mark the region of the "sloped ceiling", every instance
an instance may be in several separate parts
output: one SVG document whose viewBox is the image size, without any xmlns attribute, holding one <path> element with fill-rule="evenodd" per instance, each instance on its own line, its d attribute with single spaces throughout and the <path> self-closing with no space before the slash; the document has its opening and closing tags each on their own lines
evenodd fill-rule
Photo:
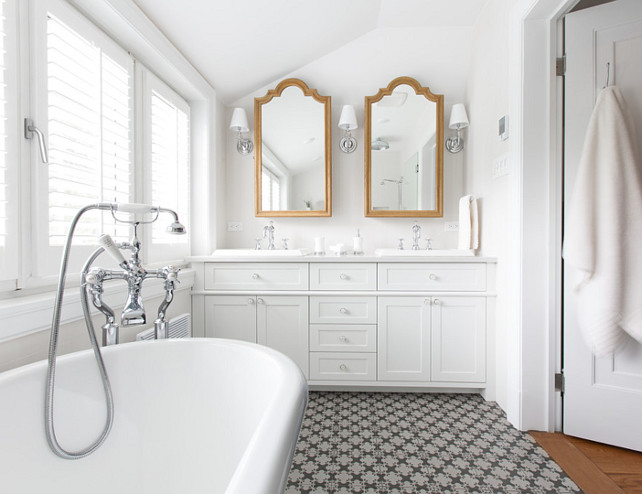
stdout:
<svg viewBox="0 0 642 494">
<path fill-rule="evenodd" d="M 420 48 L 421 63 L 454 70 L 453 75 L 466 74 L 471 49 L 469 32 L 486 0 L 184 0 L 133 0 L 139 7 L 202 74 L 216 90 L 221 102 L 229 104 L 319 59 L 332 55 L 332 59 L 345 61 L 346 68 L 385 63 L 401 65 L 404 58 L 403 44 L 412 45 L 424 39 L 431 40 L 433 50 Z M 398 75 L 404 74 L 404 67 L 400 66 Z"/>
</svg>

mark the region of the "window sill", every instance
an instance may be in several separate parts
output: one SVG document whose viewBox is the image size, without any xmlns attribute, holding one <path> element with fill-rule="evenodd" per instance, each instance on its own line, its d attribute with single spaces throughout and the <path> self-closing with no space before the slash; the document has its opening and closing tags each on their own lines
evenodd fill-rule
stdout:
<svg viewBox="0 0 642 494">
<path fill-rule="evenodd" d="M 52 321 L 55 298 L 55 291 L 45 293 L 13 298 L 0 301 L 0 343 L 41 331 L 50 329 Z M 61 324 L 69 323 L 83 318 L 79 289 L 78 286 L 65 289 L 61 314 Z M 104 295 L 104 302 L 111 307 L 122 307 L 126 299 L 127 287 L 125 282 L 105 284 Z M 144 283 L 142 293 L 145 300 L 165 295 L 161 279 L 150 279 Z M 180 283 L 176 291 L 181 291 L 189 289 L 194 285 L 195 273 L 194 269 L 182 269 L 179 275 Z M 91 313 L 99 313 L 94 309 Z"/>
</svg>

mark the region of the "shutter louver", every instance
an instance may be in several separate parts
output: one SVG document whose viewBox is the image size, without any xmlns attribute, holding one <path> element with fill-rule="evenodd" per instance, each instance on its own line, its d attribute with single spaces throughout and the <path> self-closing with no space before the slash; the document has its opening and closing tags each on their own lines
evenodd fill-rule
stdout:
<svg viewBox="0 0 642 494">
<path fill-rule="evenodd" d="M 0 252 L 4 253 L 4 249 L 7 245 L 8 225 L 8 195 L 7 191 L 8 185 L 7 152 L 6 147 L 7 143 L 6 122 L 7 124 L 6 77 L 6 31 L 5 27 L 6 21 L 4 9 L 5 9 L 5 2 L 1 0 L 0 5 L 0 75 Z"/>
<path fill-rule="evenodd" d="M 17 46 L 17 34 L 15 30 L 15 26 L 8 22 L 8 18 L 15 19 L 15 1 L 0 0 L 0 285 L 15 288 L 18 276 L 19 256 L 19 202 L 18 191 L 19 187 L 18 174 L 19 167 L 17 150 L 19 138 L 14 125 L 8 123 L 17 121 L 17 67 L 15 53 Z"/>
<path fill-rule="evenodd" d="M 48 189 L 49 211 L 49 246 L 62 246 L 71 219 L 81 207 L 94 202 L 131 202 L 132 193 L 131 181 L 131 68 L 122 66 L 107 55 L 100 46 L 86 39 L 50 13 L 47 24 L 47 72 L 49 171 Z M 94 244 L 100 233 L 107 233 L 125 239 L 129 231 L 127 224 L 115 223 L 108 215 L 92 214 L 77 227 L 74 242 L 80 244 Z"/>
</svg>

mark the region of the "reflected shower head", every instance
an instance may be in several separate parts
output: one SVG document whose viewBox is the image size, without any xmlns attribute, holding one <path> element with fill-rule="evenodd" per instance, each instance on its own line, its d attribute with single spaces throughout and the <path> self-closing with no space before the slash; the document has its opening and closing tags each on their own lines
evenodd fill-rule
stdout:
<svg viewBox="0 0 642 494">
<path fill-rule="evenodd" d="M 375 151 L 387 150 L 390 147 L 388 142 L 379 137 L 373 141 L 372 141 L 371 145 L 371 149 Z"/>
</svg>

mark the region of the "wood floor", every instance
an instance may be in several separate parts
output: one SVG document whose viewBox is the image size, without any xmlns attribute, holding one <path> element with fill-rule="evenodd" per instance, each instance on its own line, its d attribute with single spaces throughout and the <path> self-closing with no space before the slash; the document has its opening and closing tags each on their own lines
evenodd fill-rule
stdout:
<svg viewBox="0 0 642 494">
<path fill-rule="evenodd" d="M 534 438 L 562 468 L 577 485 L 587 494 L 642 494 L 642 453 L 627 450 L 564 435 L 560 433 L 533 432 L 531 434 Z"/>
</svg>

